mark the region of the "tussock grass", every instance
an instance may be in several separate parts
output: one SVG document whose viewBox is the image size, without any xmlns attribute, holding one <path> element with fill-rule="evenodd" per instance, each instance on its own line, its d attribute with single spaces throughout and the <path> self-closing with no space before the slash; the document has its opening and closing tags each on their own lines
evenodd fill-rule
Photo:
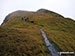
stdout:
<svg viewBox="0 0 75 56">
<path fill-rule="evenodd" d="M 48 37 L 48 39 L 52 41 L 54 45 L 55 46 L 59 49 L 61 50 L 59 51 L 75 51 L 75 21 L 74 21 L 70 19 L 66 19 L 62 17 L 55 15 L 57 14 L 50 13 L 52 14 L 48 13 L 43 13 L 41 14 L 40 12 L 40 16 L 38 13 L 32 13 L 28 15 L 26 15 L 28 18 L 29 16 L 29 21 L 34 21 L 34 23 L 26 22 L 23 20 L 21 20 L 22 16 L 24 16 L 24 15 L 10 17 L 8 17 L 12 19 L 10 19 L 4 24 L 0 27 L 0 55 L 3 56 L 10 56 L 8 55 L 13 56 L 22 56 L 23 54 L 23 53 L 29 56 L 51 56 L 48 50 L 45 45 L 43 38 L 40 32 L 40 30 L 41 26 L 39 25 L 44 25 L 45 29 L 44 27 L 44 30 L 46 33 Z M 68 56 L 70 56 L 69 54 Z"/>
</svg>

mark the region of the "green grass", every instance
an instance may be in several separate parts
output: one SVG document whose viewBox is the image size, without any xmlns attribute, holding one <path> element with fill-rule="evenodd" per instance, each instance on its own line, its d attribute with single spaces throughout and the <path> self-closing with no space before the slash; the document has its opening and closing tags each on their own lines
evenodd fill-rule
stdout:
<svg viewBox="0 0 75 56">
<path fill-rule="evenodd" d="M 15 20 L 12 19 L 10 20 L 5 24 L 1 27 L 3 29 L 0 29 L 0 48 L 1 52 L 0 55 L 5 56 L 7 55 L 8 56 L 8 55 L 13 56 L 22 56 L 23 53 L 27 54 L 25 55 L 36 56 L 34 55 L 39 56 L 50 56 L 50 55 L 47 51 L 46 53 L 47 49 L 46 47 L 43 39 L 40 32 L 40 26 L 36 25 L 23 21 L 20 19 L 16 19 L 18 18 L 14 19 Z M 9 23 L 10 21 L 10 25 Z M 9 25 L 6 25 L 7 24 Z"/>
<path fill-rule="evenodd" d="M 74 51 L 75 49 L 75 21 L 73 21 L 73 20 L 60 17 L 58 16 L 57 18 L 56 14 L 50 13 L 52 14 L 46 13 L 42 13 L 44 14 L 38 13 L 40 14 L 36 13 L 31 13 L 33 14 L 25 15 L 28 16 L 29 17 L 29 21 L 34 21 L 34 24 L 29 22 L 26 22 L 22 20 L 21 19 L 22 16 L 26 16 L 24 15 L 14 16 L 9 17 L 9 20 L 4 24 L 0 27 L 0 55 L 3 56 L 22 56 L 23 54 L 23 53 L 30 56 L 51 56 L 51 55 L 48 50 L 46 46 L 45 47 L 45 43 L 40 31 L 41 26 L 39 25 L 44 25 L 45 29 L 44 27 L 44 30 L 46 33 L 48 37 L 48 38 L 58 50 L 60 49 L 62 51 Z M 67 55 L 65 56 L 69 56 L 71 55 Z"/>
</svg>

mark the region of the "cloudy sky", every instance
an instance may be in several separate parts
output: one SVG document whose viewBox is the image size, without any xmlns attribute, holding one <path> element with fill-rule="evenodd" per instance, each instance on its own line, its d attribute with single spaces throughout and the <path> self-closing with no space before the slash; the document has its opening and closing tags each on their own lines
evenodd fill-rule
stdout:
<svg viewBox="0 0 75 56">
<path fill-rule="evenodd" d="M 35 11 L 41 8 L 44 8 L 58 13 L 66 17 L 69 17 L 75 20 L 75 0 L 0 0 L 0 24 L 1 24 L 5 17 L 5 16 L 14 11 L 18 10 L 22 10 Z"/>
</svg>

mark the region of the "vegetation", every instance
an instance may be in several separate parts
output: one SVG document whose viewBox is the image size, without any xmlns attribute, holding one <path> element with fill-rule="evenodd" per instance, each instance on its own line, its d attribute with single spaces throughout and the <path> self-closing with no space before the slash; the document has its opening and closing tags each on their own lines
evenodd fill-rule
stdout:
<svg viewBox="0 0 75 56">
<path fill-rule="evenodd" d="M 52 12 L 48 11 L 50 12 L 49 14 L 47 10 L 47 13 L 46 10 L 44 10 L 40 13 L 38 9 L 38 12 L 32 12 L 31 14 L 31 12 L 28 14 L 24 14 L 24 12 L 21 16 L 19 13 L 19 17 L 18 15 L 15 11 L 15 15 L 13 13 L 13 16 L 9 16 L 8 19 L 8 21 L 4 23 L 3 24 L 0 28 L 0 56 L 23 56 L 21 55 L 26 54 L 28 56 L 51 56 L 51 55 L 45 45 L 45 43 L 41 34 L 40 31 L 41 26 L 39 25 L 44 25 L 45 29 L 44 27 L 44 31 L 45 31 L 47 35 L 49 40 L 51 40 L 55 47 L 56 47 L 60 50 L 58 51 L 75 51 L 75 21 L 72 20 L 68 18 L 64 18 L 63 16 L 57 14 L 57 13 Z M 23 16 L 29 17 L 29 22 L 26 22 L 20 18 L 25 17 Z M 65 55 L 68 56 L 72 56 L 70 55 Z M 33 23 L 30 22 L 33 21 Z M 16 14 L 17 16 L 15 16 Z"/>
</svg>

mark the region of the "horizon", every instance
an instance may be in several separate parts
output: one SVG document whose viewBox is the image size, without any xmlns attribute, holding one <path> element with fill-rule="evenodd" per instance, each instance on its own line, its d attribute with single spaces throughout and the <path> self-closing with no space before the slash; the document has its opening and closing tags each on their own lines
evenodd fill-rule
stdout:
<svg viewBox="0 0 75 56">
<path fill-rule="evenodd" d="M 73 6 L 75 3 L 75 1 L 73 0 L 60 0 L 62 1 L 58 0 L 43 0 L 39 1 L 41 0 L 35 0 L 37 1 L 33 0 L 29 1 L 30 0 L 10 0 L 12 1 L 8 0 L 1 0 L 0 3 L 0 8 L 1 6 L 0 11 L 0 23 L 1 25 L 3 21 L 8 14 L 18 10 L 31 11 L 36 11 L 42 8 L 45 9 L 55 12 L 65 17 L 71 18 L 71 19 L 75 20 L 75 8 Z M 15 2 L 14 3 L 14 1 L 15 1 Z"/>
</svg>

